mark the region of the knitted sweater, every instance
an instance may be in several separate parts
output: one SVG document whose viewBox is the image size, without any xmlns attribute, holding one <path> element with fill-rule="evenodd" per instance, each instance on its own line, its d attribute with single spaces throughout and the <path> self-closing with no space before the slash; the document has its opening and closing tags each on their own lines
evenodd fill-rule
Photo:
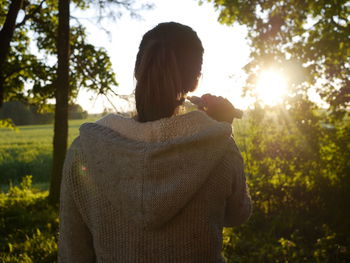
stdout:
<svg viewBox="0 0 350 263">
<path fill-rule="evenodd" d="M 65 160 L 62 184 L 60 210 L 59 262 L 119 262 L 163 262 L 225 262 L 221 255 L 222 239 L 222 230 L 224 226 L 236 226 L 247 220 L 251 211 L 251 202 L 246 186 L 242 158 L 231 135 L 232 131 L 229 124 L 215 121 L 202 112 L 196 111 L 151 122 L 140 123 L 132 119 L 112 114 L 94 123 L 85 123 L 80 128 L 80 135 L 73 143 Z"/>
</svg>

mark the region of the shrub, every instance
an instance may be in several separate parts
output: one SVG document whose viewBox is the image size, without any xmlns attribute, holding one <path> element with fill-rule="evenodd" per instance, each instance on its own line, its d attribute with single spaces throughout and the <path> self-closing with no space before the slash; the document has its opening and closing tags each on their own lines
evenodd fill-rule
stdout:
<svg viewBox="0 0 350 263">
<path fill-rule="evenodd" d="M 32 188 L 31 181 L 31 176 L 25 176 L 19 186 L 10 186 L 8 192 L 0 194 L 0 262 L 55 262 L 57 257 L 58 212 L 56 207 L 50 206 L 47 200 L 48 191 L 38 191 Z"/>
<path fill-rule="evenodd" d="M 276 107 L 270 110 L 257 108 L 250 113 L 245 137 L 235 136 L 242 149 L 245 160 L 247 178 L 252 198 L 254 202 L 252 217 L 247 223 L 239 227 L 226 231 L 223 253 L 229 262 L 300 262 L 335 263 L 350 262 L 350 211 L 348 207 L 350 198 L 350 120 L 346 118 L 342 119 L 334 119 L 322 113 L 311 102 L 298 100 L 297 104 L 292 106 L 288 111 L 282 107 Z M 328 122 L 325 127 L 321 122 Z"/>
</svg>

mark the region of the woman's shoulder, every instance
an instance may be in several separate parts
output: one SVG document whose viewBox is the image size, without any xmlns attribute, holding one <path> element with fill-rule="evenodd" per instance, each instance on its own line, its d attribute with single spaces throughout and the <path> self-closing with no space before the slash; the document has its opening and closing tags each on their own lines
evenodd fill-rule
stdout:
<svg viewBox="0 0 350 263">
<path fill-rule="evenodd" d="M 115 131 L 122 136 L 134 140 L 148 142 L 161 142 L 183 137 L 194 136 L 205 134 L 222 134 L 222 136 L 230 137 L 232 133 L 232 128 L 230 124 L 223 122 L 219 122 L 211 118 L 203 111 L 196 110 L 170 117 L 148 122 L 139 122 L 134 118 L 112 113 L 105 116 L 94 123 L 108 128 Z"/>
<path fill-rule="evenodd" d="M 115 122 L 117 120 L 132 120 L 132 118 L 128 117 L 129 116 L 114 113 L 110 113 L 95 121 L 95 123 L 100 125 L 107 126 L 112 122 Z"/>
</svg>

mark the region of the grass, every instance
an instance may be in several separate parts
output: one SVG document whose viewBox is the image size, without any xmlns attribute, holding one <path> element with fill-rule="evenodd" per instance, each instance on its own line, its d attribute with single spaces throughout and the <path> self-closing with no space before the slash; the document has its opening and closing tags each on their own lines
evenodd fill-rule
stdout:
<svg viewBox="0 0 350 263">
<path fill-rule="evenodd" d="M 41 125 L 17 126 L 18 130 L 4 129 L 0 129 L 0 190 L 6 190 L 10 184 L 18 184 L 24 175 L 32 175 L 33 179 L 33 183 L 35 187 L 43 190 L 48 188 L 49 177 L 51 172 L 52 152 L 53 128 L 53 124 Z M 97 119 L 87 119 L 83 120 L 69 120 L 69 135 L 68 140 L 69 146 L 79 133 L 79 128 L 82 123 L 95 121 Z"/>
</svg>

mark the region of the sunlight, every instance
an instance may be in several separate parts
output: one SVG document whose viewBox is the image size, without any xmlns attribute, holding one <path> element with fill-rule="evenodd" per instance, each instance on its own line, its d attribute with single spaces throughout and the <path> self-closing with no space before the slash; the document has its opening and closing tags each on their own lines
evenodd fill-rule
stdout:
<svg viewBox="0 0 350 263">
<path fill-rule="evenodd" d="M 272 69 L 268 69 L 270 70 L 265 70 L 261 72 L 260 76 L 258 78 L 256 86 L 256 93 L 257 97 L 261 100 L 263 104 L 272 106 L 281 103 L 283 99 L 287 92 L 287 81 L 284 75 L 276 70 Z"/>
</svg>

